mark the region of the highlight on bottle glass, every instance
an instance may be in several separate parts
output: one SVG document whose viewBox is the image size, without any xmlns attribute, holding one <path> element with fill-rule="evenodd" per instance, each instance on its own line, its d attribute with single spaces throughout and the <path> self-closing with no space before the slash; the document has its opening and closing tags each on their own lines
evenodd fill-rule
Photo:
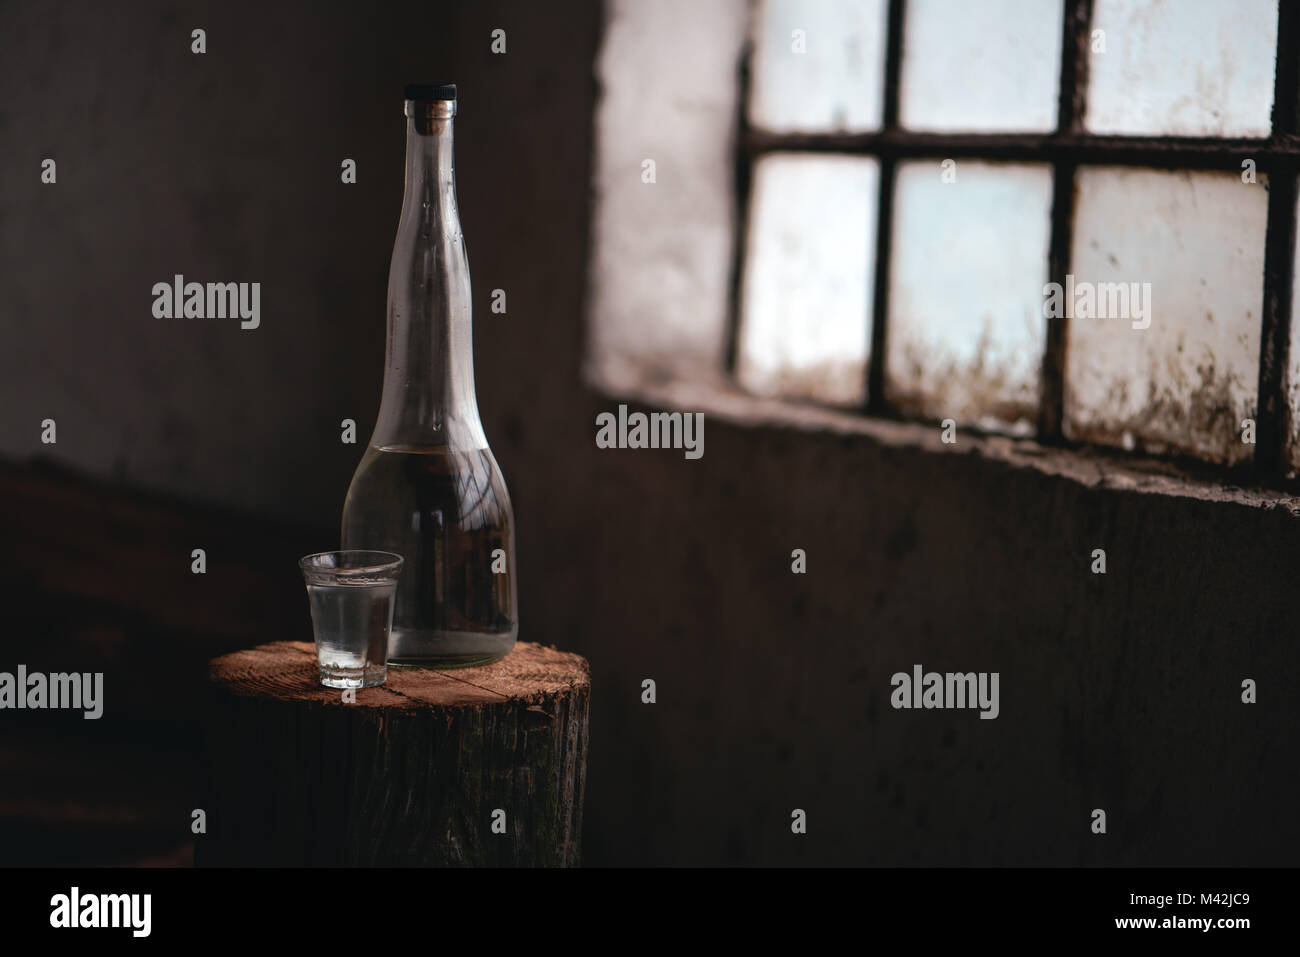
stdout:
<svg viewBox="0 0 1300 957">
<path fill-rule="evenodd" d="M 322 686 L 334 688 L 366 688 L 383 684 L 387 677 L 386 658 L 397 584 L 405 560 L 397 553 L 369 550 L 342 550 L 311 554 L 299 560 L 309 599 Z"/>
</svg>

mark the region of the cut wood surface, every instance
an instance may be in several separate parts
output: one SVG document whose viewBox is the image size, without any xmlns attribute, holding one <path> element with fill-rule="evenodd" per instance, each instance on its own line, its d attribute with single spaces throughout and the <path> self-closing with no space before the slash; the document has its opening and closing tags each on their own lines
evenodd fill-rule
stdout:
<svg viewBox="0 0 1300 957">
<path fill-rule="evenodd" d="M 590 680 L 588 663 L 580 656 L 521 641 L 504 660 L 478 668 L 444 671 L 390 668 L 386 685 L 348 693 L 319 686 L 314 646 L 300 642 L 280 642 L 222 656 L 211 662 L 205 797 L 206 833 L 196 835 L 196 861 L 201 865 L 576 865 L 579 861 Z"/>
</svg>

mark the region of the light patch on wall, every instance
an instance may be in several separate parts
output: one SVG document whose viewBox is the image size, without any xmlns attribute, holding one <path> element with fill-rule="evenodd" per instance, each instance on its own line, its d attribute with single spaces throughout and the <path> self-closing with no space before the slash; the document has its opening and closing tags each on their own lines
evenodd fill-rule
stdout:
<svg viewBox="0 0 1300 957">
<path fill-rule="evenodd" d="M 642 2 L 611 0 L 606 5 L 605 35 L 595 68 L 602 93 L 595 117 L 594 214 L 591 246 L 588 339 L 585 371 L 589 381 L 616 390 L 648 367 L 676 373 L 718 374 L 726 348 L 735 219 L 733 135 L 737 121 L 739 63 L 749 19 L 744 0 Z M 643 181 L 643 163 L 654 160 L 654 182 Z"/>
</svg>

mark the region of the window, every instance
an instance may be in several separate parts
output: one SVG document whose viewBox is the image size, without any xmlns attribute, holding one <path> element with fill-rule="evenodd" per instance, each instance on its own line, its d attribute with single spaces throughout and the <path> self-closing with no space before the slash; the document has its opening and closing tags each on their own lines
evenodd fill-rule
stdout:
<svg viewBox="0 0 1300 957">
<path fill-rule="evenodd" d="M 754 0 L 688 16 L 737 17 L 742 30 L 721 44 L 713 35 L 710 58 L 735 50 L 739 78 L 715 77 L 709 93 L 684 85 L 672 131 L 689 121 L 709 125 L 672 165 L 678 234 L 716 266 L 715 227 L 733 236 L 725 283 L 714 268 L 692 303 L 672 293 L 684 274 L 638 239 L 643 275 L 665 269 L 639 306 L 640 329 L 609 349 L 681 372 L 681 356 L 725 373 L 748 393 L 896 418 L 939 421 L 1058 443 L 1088 443 L 1255 469 L 1261 481 L 1300 469 L 1300 347 L 1292 353 L 1297 193 L 1297 70 L 1300 12 L 1271 0 L 1063 0 Z M 733 129 L 735 209 L 711 218 L 700 208 L 711 181 L 707 161 L 726 129 Z M 620 28 L 631 30 L 632 4 L 613 0 L 602 71 L 612 69 Z M 635 155 L 673 154 L 665 129 L 630 132 Z M 607 80 L 597 150 L 608 152 L 618 85 Z M 634 209 L 615 197 L 604 160 L 598 162 L 598 202 Z M 690 41 L 677 34 L 674 69 L 689 73 Z M 598 348 L 620 338 L 606 331 L 595 335 Z"/>
</svg>

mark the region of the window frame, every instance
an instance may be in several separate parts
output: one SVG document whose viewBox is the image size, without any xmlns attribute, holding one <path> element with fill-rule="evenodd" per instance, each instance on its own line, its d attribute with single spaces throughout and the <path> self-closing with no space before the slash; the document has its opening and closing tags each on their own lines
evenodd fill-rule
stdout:
<svg viewBox="0 0 1300 957">
<path fill-rule="evenodd" d="M 754 44 L 752 29 L 741 62 L 735 179 L 738 203 L 724 357 L 726 372 L 735 382 L 738 357 L 744 259 L 748 236 L 753 166 L 771 152 L 832 153 L 873 157 L 879 164 L 870 352 L 864 403 L 852 411 L 880 418 L 914 421 L 889 404 L 884 393 L 896 166 L 902 160 L 926 158 L 1035 162 L 1051 165 L 1053 180 L 1047 279 L 1063 285 L 1070 266 L 1076 169 L 1082 165 L 1119 165 L 1164 170 L 1241 169 L 1243 160 L 1254 159 L 1257 173 L 1269 176 L 1254 449 L 1243 464 L 1220 471 L 1247 471 L 1258 484 L 1276 485 L 1287 480 L 1290 421 L 1286 375 L 1290 345 L 1297 193 L 1300 159 L 1300 5 L 1279 1 L 1273 104 L 1270 136 L 1262 138 L 1103 135 L 1084 130 L 1091 36 L 1093 0 L 1064 0 L 1057 125 L 1051 133 L 954 134 L 908 131 L 899 122 L 899 93 L 906 0 L 887 0 L 882 127 L 871 133 L 771 133 L 752 126 L 749 115 Z M 1068 441 L 1063 430 L 1067 318 L 1047 318 L 1034 437 L 1043 446 L 1083 446 L 1090 443 Z"/>
</svg>

